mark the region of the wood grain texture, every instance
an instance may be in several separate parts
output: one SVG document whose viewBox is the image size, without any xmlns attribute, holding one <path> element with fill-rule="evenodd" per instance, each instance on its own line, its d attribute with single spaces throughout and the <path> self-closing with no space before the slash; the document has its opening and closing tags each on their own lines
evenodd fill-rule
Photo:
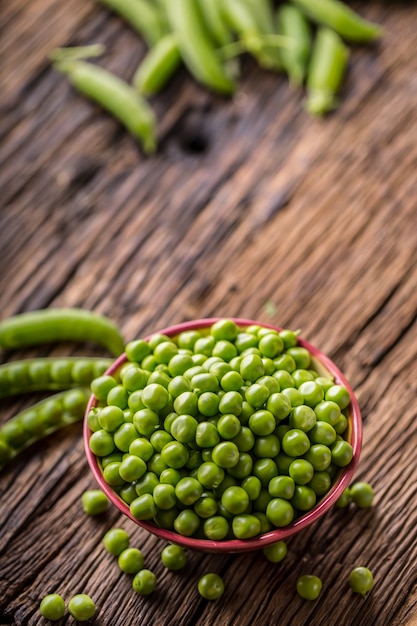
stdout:
<svg viewBox="0 0 417 626">
<path fill-rule="evenodd" d="M 36 445 L 0 474 L 0 624 L 44 625 L 36 610 L 45 593 L 60 592 L 67 599 L 79 591 L 93 595 L 99 611 L 94 623 L 101 626 L 159 625 L 294 626 L 412 625 L 417 623 L 416 363 L 417 353 L 417 110 L 416 3 L 372 1 L 352 5 L 384 26 L 385 34 L 379 46 L 353 49 L 340 109 L 324 120 L 309 119 L 302 107 L 303 96 L 289 88 L 284 77 L 260 71 L 251 59 L 244 59 L 239 91 L 231 100 L 216 97 L 194 83 L 183 68 L 153 103 L 159 122 L 159 151 L 148 159 L 118 124 L 76 93 L 50 66 L 46 57 L 53 47 L 105 42 L 108 52 L 99 62 L 129 81 L 145 50 L 144 44 L 119 18 L 91 1 L 18 0 L 0 5 L 0 142 L 0 316 L 51 306 L 81 306 L 110 316 L 121 326 L 127 340 L 184 320 L 212 316 L 240 316 L 302 329 L 302 335 L 335 360 L 356 391 L 364 419 L 364 443 L 357 477 L 373 483 L 377 495 L 372 510 L 334 510 L 289 542 L 286 561 L 274 566 L 256 552 L 240 556 L 190 553 L 188 568 L 177 576 L 164 571 L 159 556 L 164 544 L 112 510 L 97 520 L 83 515 L 80 500 L 83 490 L 96 486 L 84 456 L 80 423 Z M 156 593 L 145 599 L 134 595 L 130 581 L 100 543 L 106 530 L 116 525 L 126 528 L 160 581 Z M 207 603 L 198 596 L 195 582 L 206 571 L 217 571 L 224 577 L 226 591 L 221 602 Z M 348 591 L 349 569 L 361 563 L 374 571 L 375 587 L 365 601 Z M 295 592 L 296 578 L 305 572 L 320 575 L 324 588 L 318 602 L 303 602 Z M 33 401 L 33 397 L 1 402 L 1 422 Z M 83 354 L 83 346 L 33 348 L 28 354 Z"/>
</svg>

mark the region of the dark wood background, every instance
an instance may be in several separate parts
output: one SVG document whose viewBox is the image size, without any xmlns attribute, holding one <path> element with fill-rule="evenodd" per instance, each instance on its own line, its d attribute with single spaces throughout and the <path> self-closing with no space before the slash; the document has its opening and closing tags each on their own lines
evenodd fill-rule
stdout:
<svg viewBox="0 0 417 626">
<path fill-rule="evenodd" d="M 106 626 L 156 625 L 289 626 L 401 625 L 417 623 L 417 473 L 416 469 L 417 247 L 417 4 L 375 0 L 353 4 L 362 14 L 381 23 L 386 31 L 379 46 L 353 49 L 339 111 L 323 120 L 311 119 L 303 110 L 303 95 L 290 89 L 284 77 L 261 71 L 250 58 L 245 60 L 239 89 L 233 100 L 218 98 L 197 85 L 183 69 L 153 103 L 159 122 L 159 150 L 148 159 L 119 125 L 77 94 L 50 66 L 46 57 L 53 47 L 103 42 L 108 50 L 100 63 L 129 80 L 145 52 L 144 44 L 122 21 L 92 1 L 17 0 L 0 4 L 0 50 L 1 138 L 0 287 L 1 319 L 26 310 L 56 306 L 78 306 L 106 314 L 121 326 L 127 341 L 180 321 L 210 316 L 241 316 L 301 330 L 304 337 L 334 359 L 355 389 L 364 417 L 364 446 L 356 478 L 371 481 L 377 493 L 372 510 L 333 510 L 314 526 L 288 541 L 288 557 L 279 565 L 271 565 L 259 553 L 221 556 L 190 552 L 187 570 L 177 575 L 165 572 L 158 557 L 164 544 L 112 510 L 99 519 L 88 518 L 81 510 L 80 495 L 95 484 L 84 456 L 80 423 L 65 429 L 14 461 L 0 476 L 0 624 L 43 624 L 37 606 L 45 593 L 58 592 L 68 599 L 78 591 L 91 594 L 99 609 L 94 623 Z M 125 528 L 159 578 L 158 590 L 149 598 L 140 598 L 131 591 L 131 582 L 100 544 L 105 531 L 116 524 Z M 195 590 L 198 577 L 209 570 L 222 574 L 226 589 L 221 602 L 204 602 Z M 354 565 L 366 565 L 373 570 L 376 584 L 366 600 L 349 592 L 348 575 Z M 307 602 L 296 596 L 295 581 L 303 572 L 320 575 L 324 586 L 318 602 Z M 3 422 L 35 398 L 2 401 L 0 418 Z M 24 355 L 85 353 L 86 347 L 63 346 L 27 351 Z M 90 346 L 88 354 L 104 354 Z"/>
</svg>

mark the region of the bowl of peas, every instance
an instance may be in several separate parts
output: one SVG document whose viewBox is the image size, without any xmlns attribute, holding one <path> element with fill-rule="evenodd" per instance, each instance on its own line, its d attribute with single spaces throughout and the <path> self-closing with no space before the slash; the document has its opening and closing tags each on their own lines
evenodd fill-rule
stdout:
<svg viewBox="0 0 417 626">
<path fill-rule="evenodd" d="M 348 382 L 333 362 L 296 332 L 251 320 L 232 318 L 208 318 L 176 325 L 128 343 L 124 352 L 103 375 L 94 380 L 84 422 L 84 441 L 88 463 L 101 489 L 116 506 L 133 521 L 159 537 L 187 548 L 211 552 L 240 552 L 261 549 L 285 539 L 315 522 L 332 507 L 352 480 L 360 455 L 362 436 L 362 422 L 358 402 Z"/>
</svg>

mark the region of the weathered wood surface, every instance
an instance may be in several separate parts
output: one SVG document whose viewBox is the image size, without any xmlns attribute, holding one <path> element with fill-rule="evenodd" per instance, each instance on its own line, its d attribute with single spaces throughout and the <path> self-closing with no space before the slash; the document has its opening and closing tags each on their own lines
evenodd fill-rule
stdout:
<svg viewBox="0 0 417 626">
<path fill-rule="evenodd" d="M 95 624 L 117 626 L 136 624 L 175 625 L 363 625 L 394 626 L 417 623 L 416 365 L 417 351 L 417 66 L 416 3 L 374 1 L 354 5 L 384 26 L 385 35 L 379 47 L 353 50 L 340 110 L 322 122 L 309 118 L 302 109 L 302 96 L 288 89 L 285 78 L 262 72 L 247 59 L 238 94 L 230 102 L 206 93 L 182 71 L 153 103 L 159 119 L 160 147 L 156 156 L 145 159 L 132 139 L 111 119 L 79 96 L 49 65 L 46 57 L 54 46 L 104 42 L 109 50 L 102 63 L 129 80 L 146 48 L 121 20 L 89 1 L 17 0 L 0 4 L 1 96 L 1 138 L 0 287 L 1 317 L 48 306 L 80 306 L 110 315 L 130 339 L 176 322 L 208 316 L 240 316 L 302 329 L 303 336 L 334 358 L 356 391 L 364 417 L 364 445 L 357 476 L 373 483 L 377 493 L 373 510 L 332 511 L 314 526 L 288 541 L 289 555 L 283 563 L 274 567 L 255 552 L 241 556 L 190 554 L 188 569 L 178 576 L 163 571 L 158 554 L 164 545 L 112 510 L 101 519 L 86 518 L 81 509 L 80 495 L 95 484 L 84 457 L 80 424 L 50 438 L 14 462 L 0 475 L 0 624 L 43 624 L 36 611 L 43 594 L 57 591 L 67 598 L 78 591 L 92 594 L 99 609 Z M 116 524 L 126 528 L 159 578 L 159 589 L 151 598 L 139 598 L 100 543 L 105 530 Z M 208 570 L 222 573 L 227 589 L 218 603 L 201 601 L 196 590 L 197 577 Z M 348 571 L 360 563 L 374 571 L 376 586 L 365 601 L 348 591 Z M 296 596 L 295 580 L 301 573 L 316 573 L 324 580 L 320 601 L 308 603 Z M 1 403 L 1 422 L 32 401 L 31 397 Z M 70 354 L 73 346 L 59 346 L 53 353 Z M 46 347 L 28 354 L 47 354 Z"/>
</svg>

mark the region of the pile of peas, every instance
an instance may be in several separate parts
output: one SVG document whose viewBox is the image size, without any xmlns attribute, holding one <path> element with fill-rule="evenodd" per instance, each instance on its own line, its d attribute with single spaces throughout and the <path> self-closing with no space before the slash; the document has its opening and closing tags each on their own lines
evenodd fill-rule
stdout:
<svg viewBox="0 0 417 626">
<path fill-rule="evenodd" d="M 127 361 L 114 376 L 104 375 L 92 382 L 92 390 L 97 400 L 87 417 L 90 449 L 98 458 L 105 482 L 129 505 L 132 516 L 138 520 L 150 520 L 160 527 L 172 530 L 184 536 L 215 540 L 251 538 L 275 528 L 283 528 L 315 506 L 316 502 L 328 492 L 340 470 L 352 461 L 353 450 L 346 438 L 350 397 L 347 388 L 316 372 L 310 352 L 298 343 L 297 333 L 289 330 L 278 331 L 257 325 L 241 328 L 232 320 L 220 319 L 208 329 L 184 331 L 174 338 L 155 333 L 148 341 L 138 339 L 126 345 Z"/>
</svg>

